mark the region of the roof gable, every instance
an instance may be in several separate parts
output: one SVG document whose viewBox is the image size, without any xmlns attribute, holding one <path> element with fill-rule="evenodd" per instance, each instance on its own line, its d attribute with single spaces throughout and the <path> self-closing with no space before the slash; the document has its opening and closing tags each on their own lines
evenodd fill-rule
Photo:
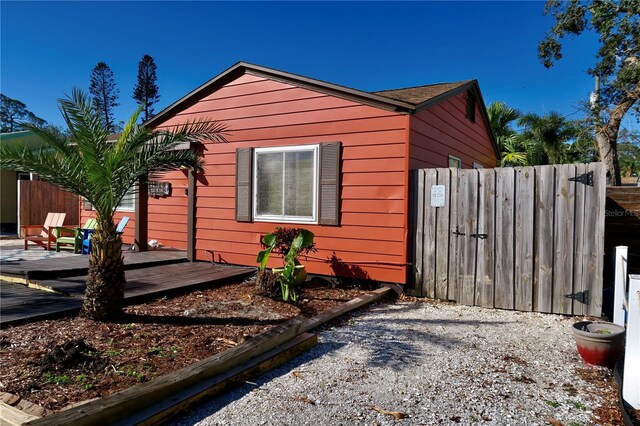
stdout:
<svg viewBox="0 0 640 426">
<path fill-rule="evenodd" d="M 446 83 L 403 89 L 389 90 L 371 93 L 315 79 L 243 62 L 239 62 L 213 78 L 167 107 L 145 123 L 145 125 L 155 127 L 167 119 L 171 114 L 182 110 L 226 84 L 245 74 L 255 75 L 313 90 L 377 107 L 402 113 L 412 113 L 421 108 L 426 104 L 455 94 L 464 86 L 473 84 L 476 80 L 453 83 Z"/>
</svg>

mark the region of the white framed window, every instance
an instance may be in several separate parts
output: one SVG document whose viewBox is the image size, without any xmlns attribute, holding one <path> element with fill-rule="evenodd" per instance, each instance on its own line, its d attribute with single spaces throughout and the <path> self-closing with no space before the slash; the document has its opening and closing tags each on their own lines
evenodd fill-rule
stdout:
<svg viewBox="0 0 640 426">
<path fill-rule="evenodd" d="M 454 156 L 450 155 L 448 157 L 448 167 L 458 168 L 462 168 L 462 161 L 458 158 Z"/>
<path fill-rule="evenodd" d="M 131 212 L 135 211 L 136 189 L 136 185 L 133 185 L 127 192 L 116 209 L 118 211 L 131 211 Z"/>
<path fill-rule="evenodd" d="M 264 148 L 256 148 L 254 152 L 253 177 L 253 218 L 257 221 L 295 222 L 312 223 L 317 223 L 318 159 L 319 145 L 306 145 L 302 146 Z"/>
<path fill-rule="evenodd" d="M 484 165 L 478 162 L 475 162 L 474 160 L 473 164 L 473 168 L 476 169 L 480 169 L 484 168 Z"/>
</svg>

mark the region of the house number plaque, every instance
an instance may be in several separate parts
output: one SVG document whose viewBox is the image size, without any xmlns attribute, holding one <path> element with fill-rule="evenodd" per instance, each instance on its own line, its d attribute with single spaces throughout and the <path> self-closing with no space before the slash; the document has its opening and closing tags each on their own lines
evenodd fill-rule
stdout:
<svg viewBox="0 0 640 426">
<path fill-rule="evenodd" d="M 431 185 L 431 207 L 445 207 L 445 185 Z"/>
<path fill-rule="evenodd" d="M 171 182 L 148 181 L 148 195 L 151 197 L 165 197 L 171 194 Z"/>
</svg>

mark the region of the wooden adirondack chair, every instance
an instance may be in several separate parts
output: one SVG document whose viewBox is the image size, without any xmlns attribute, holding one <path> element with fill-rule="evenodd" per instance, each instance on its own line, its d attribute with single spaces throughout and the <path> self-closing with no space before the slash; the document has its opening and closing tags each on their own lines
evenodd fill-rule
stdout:
<svg viewBox="0 0 640 426">
<path fill-rule="evenodd" d="M 49 212 L 43 225 L 24 225 L 22 226 L 24 241 L 24 250 L 28 250 L 28 242 L 31 241 L 42 247 L 46 250 L 50 250 L 51 246 L 51 242 L 55 242 L 56 238 L 52 231 L 55 227 L 63 225 L 66 213 L 53 213 Z"/>
<path fill-rule="evenodd" d="M 82 239 L 82 249 L 81 254 L 89 254 L 91 251 L 91 241 L 93 233 L 95 227 L 91 229 L 84 229 L 84 233 Z M 121 236 L 130 218 L 125 215 L 119 222 L 116 228 L 116 233 Z"/>
<path fill-rule="evenodd" d="M 56 237 L 55 247 L 57 253 L 62 249 L 73 250 L 75 254 L 79 254 L 83 243 L 83 237 L 85 230 L 92 230 L 96 227 L 97 223 L 96 219 L 92 218 L 87 220 L 87 221 L 83 227 L 70 228 L 61 226 L 54 228 L 54 230 Z"/>
</svg>

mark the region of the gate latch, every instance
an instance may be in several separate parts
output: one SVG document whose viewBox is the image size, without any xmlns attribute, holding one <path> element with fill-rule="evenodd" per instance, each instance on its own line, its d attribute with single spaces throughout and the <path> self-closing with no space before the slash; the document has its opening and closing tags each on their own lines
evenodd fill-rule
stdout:
<svg viewBox="0 0 640 426">
<path fill-rule="evenodd" d="M 589 294 L 590 294 L 589 290 L 586 290 L 581 292 L 570 294 L 565 295 L 564 297 L 572 299 L 584 304 L 589 304 L 589 299 L 590 301 Z"/>
<path fill-rule="evenodd" d="M 470 236 L 475 238 L 482 239 L 486 239 L 488 236 L 488 234 L 470 234 Z"/>
<path fill-rule="evenodd" d="M 573 178 L 570 178 L 567 180 L 572 181 L 590 186 L 594 187 L 593 172 L 594 171 L 589 171 L 589 172 Z"/>
<path fill-rule="evenodd" d="M 459 236 L 465 236 L 466 234 L 459 231 L 459 227 L 456 227 L 456 230 L 452 232 L 454 235 Z"/>
</svg>

